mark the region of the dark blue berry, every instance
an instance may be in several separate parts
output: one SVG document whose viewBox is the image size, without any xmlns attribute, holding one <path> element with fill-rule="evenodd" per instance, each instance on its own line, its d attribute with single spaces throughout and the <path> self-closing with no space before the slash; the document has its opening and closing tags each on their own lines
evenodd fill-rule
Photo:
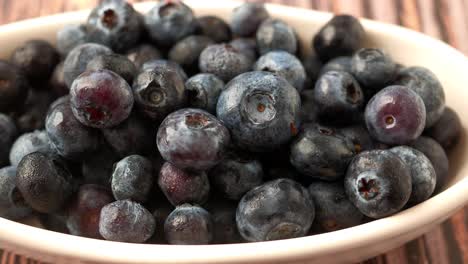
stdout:
<svg viewBox="0 0 468 264">
<path fill-rule="evenodd" d="M 0 60 L 0 112 L 6 112 L 14 110 L 25 102 L 28 91 L 30 87 L 23 72 L 17 67 L 5 61 Z"/>
<path fill-rule="evenodd" d="M 216 16 L 202 16 L 197 19 L 198 29 L 198 33 L 210 37 L 214 42 L 219 43 L 228 42 L 231 38 L 231 30 L 228 24 L 222 19 Z"/>
<path fill-rule="evenodd" d="M 323 66 L 320 71 L 319 76 L 329 71 L 343 71 L 352 74 L 351 65 L 351 63 L 352 57 L 346 56 L 341 56 L 332 59 L 325 64 Z"/>
<path fill-rule="evenodd" d="M 24 105 L 21 106 L 21 110 L 14 115 L 15 122 L 20 133 L 24 133 L 33 131 L 39 129 L 44 129 L 45 125 L 45 121 L 49 106 L 54 99 L 54 95 L 50 91 L 44 90 L 30 90 Z"/>
<path fill-rule="evenodd" d="M 236 221 L 236 213 L 237 203 L 232 202 L 220 199 L 212 199 L 206 206 L 208 211 L 210 212 L 213 223 L 213 244 L 218 244 L 239 243 L 243 241 L 242 237 L 241 237 L 237 228 Z"/>
<path fill-rule="evenodd" d="M 424 134 L 434 139 L 447 151 L 456 145 L 461 137 L 462 127 L 461 121 L 457 113 L 452 109 L 446 106 L 444 112 L 438 121 L 430 128 L 425 131 Z"/>
<path fill-rule="evenodd" d="M 217 44 L 215 45 L 211 45 L 204 49 L 200 55 L 199 60 L 199 68 L 201 72 L 214 74 L 225 82 L 229 81 L 240 74 L 246 72 L 250 70 L 252 66 L 252 61 L 243 53 L 228 44 Z"/>
<path fill-rule="evenodd" d="M 249 59 L 252 63 L 256 61 L 257 57 L 257 49 L 256 40 L 253 38 L 237 38 L 228 43 L 230 44 L 230 45 L 241 53 L 242 53 L 249 58 Z"/>
<path fill-rule="evenodd" d="M 377 144 L 371 137 L 367 129 L 364 125 L 353 125 L 345 127 L 339 129 L 338 132 L 342 135 L 350 140 L 354 144 L 355 152 L 359 153 L 365 150 L 371 150 L 377 148 Z"/>
<path fill-rule="evenodd" d="M 131 85 L 133 82 L 133 80 L 137 73 L 137 69 L 132 61 L 131 61 L 122 55 L 114 54 L 110 54 L 106 55 L 102 55 L 98 56 L 93 59 L 87 64 L 86 71 L 95 71 L 105 69 L 115 72 L 117 74 L 127 81 Z"/>
<path fill-rule="evenodd" d="M 198 206 L 188 204 L 184 204 L 177 207 L 166 219 L 164 226 L 165 237 L 169 244 L 194 245 L 209 244 L 213 239 L 213 225 L 210 213 L 204 209 Z"/>
<path fill-rule="evenodd" d="M 0 166 L 6 166 L 9 162 L 9 156 L 10 150 L 17 136 L 18 131 L 15 124 L 12 119 L 8 116 L 0 112 Z"/>
<path fill-rule="evenodd" d="M 168 58 L 182 66 L 186 71 L 191 72 L 198 72 L 198 63 L 200 55 L 204 49 L 210 45 L 214 44 L 214 41 L 208 36 L 195 35 L 191 35 L 177 42 L 171 49 L 168 54 Z"/>
<path fill-rule="evenodd" d="M 232 11 L 231 16 L 230 24 L 233 34 L 239 36 L 244 37 L 248 37 L 254 35 L 260 25 L 263 21 L 269 17 L 269 13 L 268 12 L 262 3 L 251 3 L 247 2 L 237 7 Z"/>
<path fill-rule="evenodd" d="M 50 140 L 46 132 L 47 131 L 35 131 L 30 133 L 26 133 L 18 137 L 11 147 L 10 151 L 9 158 L 11 165 L 17 166 L 19 162 L 23 159 L 23 157 L 31 153 L 36 152 L 40 152 L 46 154 L 51 154 L 55 153 L 55 151 L 51 144 Z"/>
<path fill-rule="evenodd" d="M 57 214 L 39 214 L 38 216 L 40 223 L 41 224 L 43 228 L 56 232 L 67 234 L 71 234 L 66 224 L 66 216 L 60 213 L 55 213 Z"/>
<path fill-rule="evenodd" d="M 25 203 L 23 198 L 17 187 L 16 182 L 16 167 L 12 166 L 0 168 L 0 217 L 6 218 L 11 220 L 15 220 L 23 218 L 31 214 L 32 212 L 31 208 Z"/>
<path fill-rule="evenodd" d="M 295 30 L 282 20 L 269 18 L 264 21 L 260 26 L 256 34 L 257 45 L 260 54 L 265 54 L 271 51 L 278 50 L 282 50 L 294 54 L 296 53 L 298 47 L 298 43 L 296 35 Z"/>
<path fill-rule="evenodd" d="M 99 150 L 85 158 L 82 163 L 81 172 L 83 178 L 83 182 L 87 184 L 97 184 L 102 185 L 110 189 L 111 178 L 113 170 L 114 163 L 119 162 L 119 155 L 106 144 L 101 144 L 101 148 Z"/>
<path fill-rule="evenodd" d="M 204 73 L 200 73 L 192 77 L 186 81 L 185 85 L 188 95 L 188 103 L 190 107 L 202 109 L 207 111 L 213 114 L 216 113 L 216 107 L 220 93 L 224 88 L 224 82 L 213 74 Z"/>
<path fill-rule="evenodd" d="M 121 160 L 114 165 L 111 182 L 112 192 L 116 200 L 124 200 L 129 199 L 138 202 L 145 202 L 148 198 L 153 182 L 153 167 L 150 160 L 140 155 L 131 155 Z"/>
<path fill-rule="evenodd" d="M 316 121 L 317 120 L 318 112 L 318 108 L 316 103 L 315 102 L 314 97 L 314 93 L 315 93 L 313 89 L 306 89 L 301 92 L 301 99 L 300 118 L 301 122 L 306 123 L 312 123 Z"/>
<path fill-rule="evenodd" d="M 64 77 L 64 64 L 62 60 L 55 68 L 50 80 L 50 85 L 53 92 L 56 96 L 63 96 L 69 93 L 69 90 L 65 82 Z"/>
<path fill-rule="evenodd" d="M 139 69 L 143 66 L 143 64 L 149 61 L 162 59 L 162 55 L 160 51 L 155 47 L 149 44 L 140 44 L 140 45 L 130 50 L 126 53 L 127 58 L 132 62 L 133 62 L 136 68 Z"/>
<path fill-rule="evenodd" d="M 83 44 L 87 42 L 87 31 L 85 25 L 66 25 L 57 31 L 56 40 L 56 44 L 58 52 L 62 55 L 65 56 L 74 48 L 79 45 Z"/>
<path fill-rule="evenodd" d="M 163 71 L 170 70 L 176 72 L 183 81 L 185 81 L 189 78 L 181 66 L 175 62 L 162 59 L 158 59 L 156 60 L 151 60 L 144 63 L 141 67 L 142 71 L 150 70 L 159 71 Z"/>
<path fill-rule="evenodd" d="M 318 77 L 323 66 L 321 62 L 315 54 L 310 54 L 302 57 L 301 61 L 306 73 L 306 79 L 304 84 L 304 88 L 313 88 L 314 84 Z"/>
<path fill-rule="evenodd" d="M 352 73 L 355 77 L 367 90 L 372 90 L 367 93 L 371 94 L 374 91 L 379 91 L 391 82 L 395 78 L 396 72 L 396 65 L 390 56 L 378 49 L 368 48 L 359 50 L 355 53 L 351 60 L 351 69 Z"/>
</svg>

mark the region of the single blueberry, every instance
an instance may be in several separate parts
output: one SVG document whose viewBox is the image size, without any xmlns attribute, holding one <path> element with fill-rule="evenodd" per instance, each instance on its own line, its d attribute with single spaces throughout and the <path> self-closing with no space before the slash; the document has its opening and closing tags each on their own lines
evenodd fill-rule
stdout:
<svg viewBox="0 0 468 264">
<path fill-rule="evenodd" d="M 211 45 L 205 48 L 200 55 L 199 60 L 199 68 L 201 72 L 206 73 L 210 73 L 214 74 L 221 79 L 226 82 L 241 74 L 250 70 L 252 66 L 252 61 L 243 53 L 228 44 L 214 44 L 216 45 Z"/>
<path fill-rule="evenodd" d="M 383 52 L 382 50 L 370 48 L 358 50 L 351 59 L 351 69 L 352 73 L 360 83 L 365 87 L 367 94 L 371 95 L 376 92 L 387 86 L 396 76 L 396 66 L 391 57 Z"/>
<path fill-rule="evenodd" d="M 133 62 L 136 68 L 139 69 L 143 66 L 143 64 L 149 61 L 162 59 L 162 55 L 160 51 L 155 47 L 153 45 L 147 44 L 141 44 L 136 47 L 130 50 L 126 53 L 127 58 L 132 62 Z"/>
<path fill-rule="evenodd" d="M 126 57 L 122 55 L 116 54 L 109 54 L 105 55 L 99 55 L 87 63 L 86 71 L 95 71 L 105 69 L 115 72 L 117 74 L 127 81 L 132 86 L 133 80 L 137 73 L 137 69 L 132 61 L 131 61 Z"/>
<path fill-rule="evenodd" d="M 15 220 L 23 218 L 31 214 L 32 212 L 31 208 L 25 203 L 24 199 L 18 189 L 16 182 L 16 177 L 17 171 L 15 166 L 8 166 L 0 169 L 0 217 L 7 218 L 5 219 Z"/>
<path fill-rule="evenodd" d="M 222 19 L 216 16 L 204 16 L 197 18 L 198 29 L 196 30 L 201 34 L 210 37 L 214 42 L 219 43 L 228 42 L 231 38 L 231 29 L 227 23 Z"/>
<path fill-rule="evenodd" d="M 164 226 L 165 237 L 169 244 L 194 245 L 209 244 L 213 239 L 213 225 L 210 213 L 201 207 L 188 204 L 184 204 L 177 207 L 166 219 Z"/>
<path fill-rule="evenodd" d="M 137 202 L 143 202 L 147 201 L 153 182 L 153 167 L 150 160 L 140 155 L 133 155 L 126 157 L 115 164 L 112 174 L 111 186 L 113 195 L 116 200 L 123 200 L 130 199 Z"/>
<path fill-rule="evenodd" d="M 83 44 L 87 42 L 87 32 L 86 25 L 66 25 L 57 31 L 56 40 L 57 50 L 62 56 L 66 56 L 72 49 L 79 45 Z"/>
<path fill-rule="evenodd" d="M 282 50 L 294 54 L 296 53 L 298 47 L 298 43 L 296 35 L 295 30 L 282 20 L 269 18 L 264 21 L 260 26 L 256 34 L 257 45 L 260 54 L 265 54 L 271 51 L 278 50 Z"/>
<path fill-rule="evenodd" d="M 214 44 L 214 42 L 209 36 L 191 35 L 177 42 L 171 49 L 168 54 L 168 58 L 182 66 L 188 72 L 198 72 L 198 63 L 200 55 L 204 49 L 210 45 Z"/>
<path fill-rule="evenodd" d="M 51 143 L 46 131 L 42 130 L 37 130 L 30 133 L 26 133 L 18 137 L 12 146 L 10 152 L 9 157 L 11 165 L 17 166 L 24 156 L 34 152 L 40 152 L 48 155 L 53 154 L 56 152 Z"/>
<path fill-rule="evenodd" d="M 424 134 L 434 139 L 447 151 L 456 145 L 459 140 L 461 136 L 462 130 L 462 126 L 460 118 L 454 110 L 449 107 L 445 107 L 445 109 L 442 115 L 438 121 L 431 127 L 424 132 Z"/>
<path fill-rule="evenodd" d="M 204 73 L 200 73 L 191 77 L 191 78 L 186 81 L 185 85 L 188 95 L 188 103 L 190 107 L 202 109 L 207 111 L 213 114 L 216 112 L 216 107 L 220 93 L 224 88 L 224 82 L 213 74 Z"/>
<path fill-rule="evenodd" d="M 246 2 L 233 10 L 231 14 L 231 19 L 230 24 L 233 34 L 243 37 L 249 37 L 255 33 L 262 22 L 269 17 L 269 14 L 265 7 L 263 3 L 252 3 Z"/>
</svg>

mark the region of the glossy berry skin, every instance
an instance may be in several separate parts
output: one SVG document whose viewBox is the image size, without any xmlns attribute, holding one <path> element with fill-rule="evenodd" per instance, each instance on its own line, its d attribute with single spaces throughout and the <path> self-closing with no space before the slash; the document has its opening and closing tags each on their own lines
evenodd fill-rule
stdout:
<svg viewBox="0 0 468 264">
<path fill-rule="evenodd" d="M 230 44 L 230 45 L 241 53 L 242 53 L 249 58 L 249 59 L 252 63 L 256 61 L 258 56 L 257 55 L 257 50 L 256 39 L 252 38 L 237 38 L 228 43 Z"/>
<path fill-rule="evenodd" d="M 341 135 L 336 133 L 333 129 L 315 124 L 308 124 L 303 127 L 303 129 L 290 146 L 290 162 L 298 171 L 306 176 L 322 180 L 333 181 L 340 179 L 344 175 L 349 163 L 355 154 L 355 148 L 353 142 L 349 139 Z"/>
<path fill-rule="evenodd" d="M 30 87 L 24 74 L 19 68 L 5 61 L 0 60 L 0 112 L 8 112 L 16 109 L 20 105 L 24 103 Z"/>
<path fill-rule="evenodd" d="M 233 10 L 231 14 L 230 26 L 233 33 L 235 35 L 243 37 L 248 37 L 254 35 L 260 25 L 263 21 L 269 17 L 269 13 L 268 12 L 262 3 L 250 3 L 246 2 Z"/>
<path fill-rule="evenodd" d="M 196 245 L 209 244 L 213 238 L 213 225 L 210 213 L 201 207 L 195 205 L 183 204 L 170 213 L 165 222 L 164 227 L 164 231 L 166 239 L 169 244 L 188 245 Z"/>
<path fill-rule="evenodd" d="M 306 74 L 306 79 L 304 83 L 304 88 L 310 88 L 314 87 L 315 82 L 317 79 L 319 75 L 321 69 L 323 65 L 322 64 L 318 57 L 314 54 L 308 54 L 310 55 L 303 56 L 301 60 L 301 62 L 305 70 Z"/>
<path fill-rule="evenodd" d="M 140 45 L 130 50 L 126 53 L 127 58 L 132 62 L 133 62 L 136 68 L 140 69 L 144 63 L 149 61 L 162 59 L 162 55 L 161 53 L 157 48 L 150 44 L 140 44 Z"/>
<path fill-rule="evenodd" d="M 221 161 L 230 143 L 230 137 L 228 129 L 214 116 L 203 110 L 190 108 L 185 108 L 172 113 L 164 119 L 157 133 L 157 147 L 163 158 L 171 163 L 181 169 L 198 170 L 207 170 L 211 168 Z"/>
<path fill-rule="evenodd" d="M 411 172 L 407 165 L 398 156 L 387 150 L 373 150 L 362 152 L 356 156 L 350 164 L 345 177 L 344 184 L 346 193 L 350 201 L 365 215 L 372 218 L 382 218 L 393 214 L 401 210 L 410 198 L 412 186 Z"/>
<path fill-rule="evenodd" d="M 300 96 L 296 89 L 292 86 L 283 78 L 268 72 L 260 72 L 249 72 L 238 76 L 227 84 L 220 96 L 217 106 L 217 116 L 227 127 L 230 131 L 235 144 L 244 149 L 255 152 L 263 152 L 277 148 L 286 143 L 297 134 L 299 128 L 300 102 Z"/>
<path fill-rule="evenodd" d="M 204 204 L 208 199 L 210 192 L 210 183 L 205 172 L 193 172 L 182 170 L 168 162 L 165 162 L 159 173 L 158 184 L 164 194 L 171 204 L 175 206 L 187 203 Z"/>
<path fill-rule="evenodd" d="M 284 78 L 293 86 L 300 92 L 304 88 L 304 84 L 306 79 L 306 73 L 304 68 L 301 62 L 293 55 L 285 51 L 272 51 L 265 54 L 258 59 L 253 68 L 256 71 L 266 71 L 274 73 Z"/>
<path fill-rule="evenodd" d="M 184 84 L 185 81 L 181 75 L 174 68 L 162 65 L 151 65 L 150 63 L 144 64 L 143 69 L 138 75 L 135 80 L 132 88 L 136 106 L 141 113 L 152 120 L 159 121 L 163 120 L 168 114 L 183 107 L 186 103 L 186 92 Z"/>
<path fill-rule="evenodd" d="M 203 16 L 198 18 L 197 17 L 197 21 L 198 27 L 197 32 L 201 34 L 211 38 L 214 42 L 219 43 L 228 42 L 231 38 L 231 30 L 228 24 L 222 19 L 216 16 Z"/>
<path fill-rule="evenodd" d="M 10 59 L 11 63 L 21 69 L 28 79 L 32 82 L 43 82 L 48 81 L 56 65 L 59 63 L 60 57 L 56 49 L 52 45 L 45 41 L 41 40 L 31 40 L 16 48 L 13 52 Z"/>
<path fill-rule="evenodd" d="M 353 120 L 360 112 L 364 104 L 364 95 L 360 86 L 350 73 L 340 71 L 329 71 L 320 76 L 315 85 L 314 94 L 314 99 L 318 109 L 319 114 L 323 119 L 334 120 L 338 122 L 348 122 Z"/>
<path fill-rule="evenodd" d="M 187 81 L 188 77 L 183 68 L 178 64 L 172 61 L 161 59 L 156 59 L 158 60 L 153 60 L 145 62 L 142 66 L 141 69 L 143 71 L 150 70 L 159 71 L 163 71 L 170 70 L 176 72 L 183 81 Z"/>
<path fill-rule="evenodd" d="M 210 212 L 213 223 L 213 244 L 219 244 L 238 243 L 243 242 L 243 239 L 239 233 L 236 222 L 236 215 L 237 203 L 221 199 L 214 198 L 210 200 L 208 204 L 206 205 L 206 209 Z"/>
<path fill-rule="evenodd" d="M 218 100 L 219 96 L 225 85 L 224 82 L 213 74 L 205 73 L 202 73 L 195 75 L 186 81 L 185 86 L 188 93 L 188 104 L 190 107 L 202 109 L 207 111 L 213 114 L 216 113 L 216 107 Z"/>
<path fill-rule="evenodd" d="M 239 203 L 236 214 L 236 219 L 238 230 L 244 239 L 251 242 L 266 241 L 292 238 L 304 236 L 306 235 L 314 219 L 315 213 L 314 204 L 307 190 L 298 183 L 289 179 L 278 179 L 266 183 L 251 190 L 245 194 Z"/>
<path fill-rule="evenodd" d="M 99 44 L 91 43 L 86 43 L 77 46 L 70 51 L 65 59 L 64 64 L 64 79 L 67 86 L 70 87 L 75 79 L 86 70 L 87 65 L 89 61 L 100 55 L 112 54 L 112 50 L 105 46 Z"/>
<path fill-rule="evenodd" d="M 155 228 L 155 220 L 152 214 L 148 210 L 138 203 L 128 200 L 121 200 L 110 203 L 101 209 L 99 224 L 99 234 L 107 240 L 113 241 L 133 243 L 142 243 L 148 240 L 153 235 Z"/>
<path fill-rule="evenodd" d="M 352 55 L 355 51 L 359 49 L 364 39 L 365 35 L 364 29 L 360 23 L 359 20 L 352 16 L 348 15 L 337 15 L 327 22 L 313 38 L 312 45 L 316 53 L 320 58 L 324 62 L 328 61 L 334 57 Z"/>
<path fill-rule="evenodd" d="M 26 133 L 18 137 L 13 144 L 10 150 L 9 158 L 10 160 L 10 165 L 17 166 L 25 155 L 35 152 L 39 152 L 50 155 L 55 153 L 55 151 L 51 144 L 51 143 L 46 131 L 42 130 L 37 130 L 30 133 Z"/>
<path fill-rule="evenodd" d="M 435 188 L 436 184 L 436 173 L 429 159 L 421 152 L 413 148 L 406 146 L 401 146 L 395 147 L 389 150 L 398 156 L 406 165 L 410 170 L 412 181 L 412 188 L 411 195 L 408 201 L 408 205 L 413 205 L 418 204 L 428 199 L 432 194 Z"/>
<path fill-rule="evenodd" d="M 199 57 L 201 53 L 204 49 L 210 45 L 214 44 L 214 42 L 209 36 L 191 35 L 177 42 L 171 49 L 168 54 L 168 58 L 172 61 L 176 62 L 189 72 L 198 72 L 198 63 Z"/>
<path fill-rule="evenodd" d="M 352 126 L 348 126 L 338 129 L 338 133 L 347 138 L 354 144 L 355 152 L 359 153 L 366 150 L 371 150 L 377 148 L 377 144 L 371 137 L 367 129 L 364 125 L 350 125 Z"/>
<path fill-rule="evenodd" d="M 63 96 L 69 93 L 69 90 L 65 82 L 64 77 L 64 65 L 63 61 L 56 66 L 52 74 L 50 81 L 50 85 L 52 89 L 54 94 L 57 96 Z"/>
<path fill-rule="evenodd" d="M 294 54 L 296 53 L 298 44 L 297 38 L 294 29 L 287 24 L 283 20 L 269 18 L 264 21 L 260 26 L 257 31 L 256 36 L 257 44 L 259 53 L 263 55 L 271 51 L 278 50 L 282 50 Z"/>
<path fill-rule="evenodd" d="M 98 239 L 102 239 L 102 237 L 99 233 L 99 220 L 102 207 L 114 201 L 112 195 L 107 188 L 98 185 L 90 184 L 84 184 L 79 189 L 67 209 L 66 225 L 71 234 L 74 235 Z"/>
<path fill-rule="evenodd" d="M 325 64 L 323 66 L 320 71 L 319 75 L 322 75 L 329 71 L 343 71 L 352 74 L 351 65 L 351 63 L 352 57 L 348 56 L 339 56 L 341 57 L 337 57 L 330 60 Z"/>
<path fill-rule="evenodd" d="M 112 192 L 116 200 L 124 200 L 129 199 L 138 202 L 145 202 L 148 198 L 153 182 L 153 167 L 150 160 L 140 155 L 131 155 L 121 160 L 114 165 L 111 182 Z"/>
<path fill-rule="evenodd" d="M 462 129 L 462 125 L 460 119 L 458 115 L 454 110 L 449 107 L 445 107 L 445 109 L 442 115 L 438 121 L 430 128 L 425 131 L 424 134 L 434 139 L 447 151 L 456 145 L 460 138 Z"/>
<path fill-rule="evenodd" d="M 44 213 L 49 213 L 56 212 L 62 208 L 67 203 L 73 192 L 72 175 L 63 162 L 59 158 L 38 152 L 34 152 L 25 156 L 18 165 L 17 169 L 16 184 L 26 203 L 35 210 Z"/>
<path fill-rule="evenodd" d="M 134 102 L 133 94 L 131 88 L 125 80 L 114 72 L 107 70 L 99 70 L 86 72 L 77 77 L 73 83 L 70 90 L 70 97 L 71 107 L 74 115 L 83 125 L 98 128 L 107 128 L 115 126 L 127 119 L 131 112 Z"/>
<path fill-rule="evenodd" d="M 58 154 L 67 159 L 78 160 L 82 159 L 87 155 L 95 151 L 99 145 L 99 134 L 94 130 L 81 124 L 75 117 L 72 112 L 69 101 L 57 105 L 49 110 L 49 112 L 46 118 L 46 131 L 52 145 L 56 149 Z"/>
<path fill-rule="evenodd" d="M 113 150 L 105 144 L 101 144 L 100 149 L 87 157 L 83 161 L 81 167 L 81 172 L 83 179 L 83 183 L 88 184 L 98 184 L 104 186 L 109 189 L 111 189 L 111 178 L 114 164 L 120 160 L 119 155 Z"/>
<path fill-rule="evenodd" d="M 137 69 L 133 63 L 123 55 L 113 54 L 109 54 L 107 55 L 102 55 L 98 56 L 93 59 L 87 64 L 86 71 L 95 71 L 105 69 L 112 71 L 120 76 L 127 81 L 130 86 L 133 82 L 133 80 L 137 73 Z"/>
<path fill-rule="evenodd" d="M 23 218 L 31 214 L 32 212 L 31 208 L 27 205 L 25 203 L 21 194 L 18 190 L 16 183 L 16 167 L 12 166 L 0 168 L 0 217 L 7 218 L 5 219 L 15 220 Z"/>
<path fill-rule="evenodd" d="M 306 89 L 302 91 L 300 95 L 301 99 L 300 120 L 304 123 L 312 123 L 316 122 L 318 114 L 318 108 L 316 103 L 315 102 L 314 97 L 314 93 L 315 93 L 313 89 Z"/>
<path fill-rule="evenodd" d="M 191 9 L 181 1 L 162 0 L 156 6 L 147 13 L 145 17 L 145 24 L 152 40 L 160 46 L 167 47 L 171 46 L 178 41 L 191 34 L 196 30 L 196 19 Z"/>
<path fill-rule="evenodd" d="M 355 226 L 364 223 L 364 215 L 348 200 L 342 182 L 329 182 L 315 181 L 307 188 L 315 206 L 315 218 L 311 229 L 316 232 L 329 232 Z"/>
<path fill-rule="evenodd" d="M 0 112 L 0 166 L 6 166 L 9 162 L 9 153 L 12 146 L 17 136 L 18 131 L 14 122 L 10 117 Z"/>
<path fill-rule="evenodd" d="M 393 61 L 392 58 L 379 49 L 367 48 L 358 51 L 354 54 L 351 60 L 351 69 L 352 73 L 361 84 L 368 89 L 377 90 L 377 91 L 383 88 L 391 82 L 395 78 L 396 72 L 396 65 Z"/>
<path fill-rule="evenodd" d="M 375 139 L 386 144 L 397 145 L 406 144 L 416 139 L 420 136 L 424 129 L 426 118 L 425 106 L 421 97 L 411 90 L 403 86 L 390 86 L 385 88 L 372 97 L 368 103 L 365 110 L 365 122 L 371 136 Z"/>
<path fill-rule="evenodd" d="M 395 80 L 395 84 L 402 85 L 408 87 L 421 97 L 426 108 L 426 128 L 432 127 L 440 118 L 444 112 L 445 102 L 445 96 L 443 88 L 440 82 L 434 74 L 428 69 L 421 67 L 409 67 L 401 70 Z"/>
<path fill-rule="evenodd" d="M 58 51 L 62 56 L 66 56 L 72 49 L 79 45 L 83 44 L 87 42 L 87 31 L 85 25 L 66 25 L 57 31 L 56 40 L 56 47 Z"/>
<path fill-rule="evenodd" d="M 206 73 L 210 73 L 214 74 L 222 80 L 226 82 L 241 74 L 250 70 L 252 66 L 252 63 L 246 55 L 228 44 L 218 44 L 214 45 L 211 45 L 204 49 L 200 55 L 199 60 L 199 68 L 201 72 Z"/>
<path fill-rule="evenodd" d="M 431 138 L 423 136 L 421 136 L 410 145 L 413 148 L 420 151 L 430 160 L 436 173 L 437 178 L 435 192 L 440 191 L 446 184 L 449 179 L 449 161 L 445 151 L 439 143 Z"/>
</svg>

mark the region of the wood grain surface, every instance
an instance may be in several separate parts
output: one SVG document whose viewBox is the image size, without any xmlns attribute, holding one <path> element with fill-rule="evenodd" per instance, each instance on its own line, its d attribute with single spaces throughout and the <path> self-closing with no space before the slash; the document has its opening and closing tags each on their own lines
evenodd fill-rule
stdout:
<svg viewBox="0 0 468 264">
<path fill-rule="evenodd" d="M 269 0 L 260 2 L 268 2 L 339 13 L 348 13 L 360 17 L 364 17 L 389 23 L 398 24 L 424 33 L 444 41 L 468 55 L 468 0 Z M 368 260 L 362 263 L 370 263 L 409 264 L 418 263 L 455 264 L 468 263 L 468 207 L 466 207 L 451 218 L 423 236 L 387 253 Z M 96 4 L 98 0 L 0 0 L 0 24 L 67 11 L 91 8 Z M 0 250 L 0 263 L 40 263 L 35 261 L 23 258 Z M 129 2 L 141 2 L 135 0 Z"/>
</svg>

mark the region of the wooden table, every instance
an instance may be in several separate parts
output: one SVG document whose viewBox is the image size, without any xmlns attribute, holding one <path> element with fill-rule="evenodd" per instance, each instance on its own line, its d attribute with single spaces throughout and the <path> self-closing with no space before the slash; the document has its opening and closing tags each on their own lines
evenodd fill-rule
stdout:
<svg viewBox="0 0 468 264">
<path fill-rule="evenodd" d="M 448 43 L 468 55 L 468 0 L 318 0 L 268 0 L 262 2 L 270 2 L 339 13 L 348 13 L 353 15 L 401 25 L 425 33 Z M 468 206 L 447 221 L 425 235 L 385 254 L 368 260 L 363 263 L 382 263 L 409 264 L 418 263 L 455 264 L 468 263 Z M 97 0 L 0 0 L 0 24 L 40 16 L 67 11 L 90 8 L 96 4 Z M 5 252 L 0 253 L 0 263 L 34 263 Z M 141 2 L 138 0 L 133 0 L 132 2 Z"/>
</svg>

